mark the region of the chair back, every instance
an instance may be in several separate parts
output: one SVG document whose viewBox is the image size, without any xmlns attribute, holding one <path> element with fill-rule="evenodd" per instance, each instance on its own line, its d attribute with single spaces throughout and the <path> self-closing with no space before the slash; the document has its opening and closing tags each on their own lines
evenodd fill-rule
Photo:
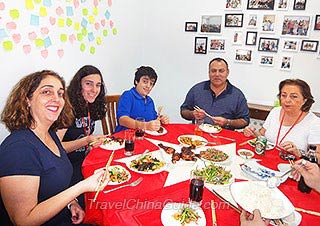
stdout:
<svg viewBox="0 0 320 226">
<path fill-rule="evenodd" d="M 105 117 L 101 120 L 102 124 L 103 134 L 105 135 L 109 134 L 113 134 L 117 125 L 116 113 L 118 105 L 118 102 L 121 95 L 115 94 L 117 95 L 106 95 L 105 98 L 106 107 L 107 107 L 106 117 Z"/>
</svg>

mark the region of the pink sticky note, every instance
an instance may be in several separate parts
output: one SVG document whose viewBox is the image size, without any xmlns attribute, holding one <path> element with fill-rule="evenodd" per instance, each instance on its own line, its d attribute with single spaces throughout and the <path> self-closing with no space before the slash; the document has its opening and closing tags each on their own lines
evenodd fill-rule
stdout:
<svg viewBox="0 0 320 226">
<path fill-rule="evenodd" d="M 63 9 L 59 6 L 58 8 L 57 6 L 56 13 L 59 17 L 60 16 L 63 14 L 64 14 L 64 13 Z"/>
<path fill-rule="evenodd" d="M 79 6 L 79 0 L 74 0 L 73 3 L 75 8 L 78 8 Z"/>
<path fill-rule="evenodd" d="M 41 50 L 41 55 L 44 59 L 48 57 L 48 51 L 46 48 L 45 50 Z"/>
<path fill-rule="evenodd" d="M 46 27 L 42 27 L 40 30 L 42 35 L 47 35 L 49 33 L 49 29 Z"/>
<path fill-rule="evenodd" d="M 74 34 L 73 34 L 69 36 L 69 40 L 72 44 L 76 39 L 76 38 Z"/>
<path fill-rule="evenodd" d="M 29 45 L 23 45 L 23 51 L 25 54 L 29 54 L 31 51 L 31 46 Z"/>
<path fill-rule="evenodd" d="M 98 4 L 98 0 L 94 0 L 94 2 L 93 3 L 96 8 L 97 8 Z"/>
<path fill-rule="evenodd" d="M 6 28 L 9 30 L 15 30 L 17 26 L 15 22 L 9 22 L 6 24 Z"/>
<path fill-rule="evenodd" d="M 95 29 L 98 30 L 100 29 L 100 25 L 97 21 L 94 25 Z"/>
<path fill-rule="evenodd" d="M 114 23 L 111 19 L 110 21 L 110 27 L 113 28 L 114 24 Z"/>
<path fill-rule="evenodd" d="M 64 50 L 63 49 L 59 49 L 58 51 L 57 49 L 57 53 L 60 58 L 62 58 L 64 54 Z"/>
<path fill-rule="evenodd" d="M 5 9 L 5 5 L 4 2 L 0 2 L 0 10 L 4 10 Z"/>
<path fill-rule="evenodd" d="M 108 0 L 108 6 L 110 7 L 112 4 L 112 0 Z"/>
<path fill-rule="evenodd" d="M 15 44 L 16 42 L 16 44 L 19 43 L 21 40 L 21 35 L 19 34 L 14 34 L 13 33 L 12 38 Z"/>
<path fill-rule="evenodd" d="M 35 32 L 32 32 L 28 33 L 28 38 L 32 41 L 34 41 L 37 37 L 36 33 Z"/>
<path fill-rule="evenodd" d="M 50 24 L 53 25 L 56 23 L 56 18 L 52 17 L 50 17 L 49 20 Z"/>
<path fill-rule="evenodd" d="M 105 19 L 102 19 L 101 21 L 101 25 L 104 27 L 106 23 Z"/>
</svg>

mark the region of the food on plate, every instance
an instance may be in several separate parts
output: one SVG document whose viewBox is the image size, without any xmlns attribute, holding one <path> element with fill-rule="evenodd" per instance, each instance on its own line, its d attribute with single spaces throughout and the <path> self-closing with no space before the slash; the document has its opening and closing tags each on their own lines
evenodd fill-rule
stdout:
<svg viewBox="0 0 320 226">
<path fill-rule="evenodd" d="M 211 133 L 218 133 L 223 129 L 219 126 L 210 124 L 202 124 L 200 127 L 200 129 L 204 131 L 204 132 Z"/>
<path fill-rule="evenodd" d="M 119 145 L 122 145 L 124 141 L 124 139 L 122 138 L 117 138 L 113 136 L 105 138 L 105 141 L 104 139 L 103 144 L 110 144 L 110 145 L 114 143 L 119 143 Z"/>
<path fill-rule="evenodd" d="M 175 149 L 171 147 L 163 145 L 161 142 L 160 144 L 157 145 L 164 150 L 167 154 L 171 154 L 175 153 Z"/>
<path fill-rule="evenodd" d="M 130 166 L 130 168 L 132 168 L 138 171 L 151 172 L 153 172 L 161 168 L 165 165 L 165 162 L 161 161 L 154 157 L 153 158 L 151 154 L 146 154 L 139 158 L 131 161 Z"/>
<path fill-rule="evenodd" d="M 172 163 L 176 164 L 175 163 L 180 160 L 181 156 L 180 158 L 180 153 L 179 153 L 175 152 L 177 153 L 173 153 L 172 157 L 172 161 L 171 159 Z"/>
<path fill-rule="evenodd" d="M 159 130 L 156 131 L 159 133 L 163 133 L 164 130 L 163 127 L 160 127 Z"/>
<path fill-rule="evenodd" d="M 122 167 L 114 166 L 116 167 L 110 167 L 109 170 L 109 174 L 110 180 L 111 182 L 120 183 L 128 180 L 129 176 L 129 174 L 127 170 L 126 170 Z"/>
<path fill-rule="evenodd" d="M 192 149 L 192 145 L 191 147 L 182 147 L 181 150 L 181 154 L 180 154 L 182 159 L 188 161 L 195 161 L 197 160 L 195 154 L 191 149 Z"/>
<path fill-rule="evenodd" d="M 249 159 L 253 157 L 254 155 L 254 153 L 252 151 L 243 149 L 239 149 L 241 150 L 238 150 L 238 154 L 242 157 L 246 159 Z"/>
<path fill-rule="evenodd" d="M 179 139 L 179 141 L 183 144 L 190 146 L 194 146 L 197 147 L 203 145 L 203 141 L 199 140 L 193 140 L 192 137 L 186 136 L 181 136 Z"/>
<path fill-rule="evenodd" d="M 194 210 L 188 206 L 184 206 L 178 210 L 179 211 L 173 214 L 174 219 L 180 221 L 181 225 L 184 226 L 186 225 L 184 224 L 188 224 L 195 221 L 196 225 L 200 217 L 198 213 Z"/>
<path fill-rule="evenodd" d="M 274 148 L 274 144 L 271 143 L 267 141 L 266 150 L 270 150 Z M 248 141 L 249 145 L 253 146 L 254 148 L 256 144 L 256 139 L 253 139 Z"/>
<path fill-rule="evenodd" d="M 204 151 L 200 151 L 200 157 L 210 161 L 217 162 L 221 162 L 226 160 L 230 157 L 227 154 L 222 151 L 218 150 L 214 148 L 208 148 Z"/>
<path fill-rule="evenodd" d="M 205 175 L 206 179 L 206 183 L 208 183 L 216 185 L 225 185 L 230 183 L 231 182 L 230 180 L 232 177 L 232 173 L 231 175 L 230 170 L 226 170 L 225 167 L 219 166 L 212 163 L 211 164 L 201 169 L 196 169 L 195 173 L 201 176 Z"/>
</svg>

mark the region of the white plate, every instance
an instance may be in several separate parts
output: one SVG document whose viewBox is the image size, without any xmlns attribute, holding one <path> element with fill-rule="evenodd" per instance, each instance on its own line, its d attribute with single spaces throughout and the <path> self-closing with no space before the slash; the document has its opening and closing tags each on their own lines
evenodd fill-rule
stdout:
<svg viewBox="0 0 320 226">
<path fill-rule="evenodd" d="M 242 208 L 251 213 L 252 213 L 254 209 L 259 209 L 262 217 L 269 219 L 278 219 L 283 218 L 288 216 L 294 212 L 294 207 L 287 197 L 277 188 L 271 189 L 267 187 L 265 182 L 259 181 L 246 181 L 242 182 L 237 182 L 233 183 L 230 187 L 231 193 L 234 199 Z"/>
<path fill-rule="evenodd" d="M 159 136 L 163 135 L 167 133 L 167 131 L 163 126 L 162 129 L 163 127 L 163 131 L 164 132 L 160 133 L 156 131 L 145 130 L 145 134 L 146 133 L 153 136 Z"/>
<path fill-rule="evenodd" d="M 120 146 L 120 143 L 116 141 L 112 141 L 111 138 L 106 138 L 106 140 L 111 140 L 111 141 L 105 144 L 100 145 L 101 148 L 108 150 L 119 150 L 125 147 L 125 143 L 123 140 L 123 142 Z"/>
<path fill-rule="evenodd" d="M 250 151 L 252 150 L 244 149 L 239 149 L 237 152 L 239 156 L 243 158 L 244 159 L 250 159 L 254 157 L 254 152 Z M 243 154 L 243 152 L 249 153 L 247 155 Z"/>
<path fill-rule="evenodd" d="M 284 173 L 291 169 L 291 165 L 290 164 L 280 163 L 277 167 L 279 171 Z M 293 175 L 289 174 L 289 178 L 292 178 L 292 176 Z"/>
<path fill-rule="evenodd" d="M 266 150 L 272 150 L 275 146 L 276 145 L 268 141 L 267 142 Z M 255 147 L 255 143 L 256 137 L 255 139 L 249 140 L 248 143 L 250 146 Z"/>
<path fill-rule="evenodd" d="M 212 162 L 216 164 L 220 164 L 225 165 L 223 164 L 228 164 L 232 161 L 232 157 L 227 153 L 221 150 L 219 151 L 221 151 L 227 155 L 228 155 L 228 158 L 226 160 L 222 161 L 217 161 L 209 160 L 204 158 L 200 158 L 207 162 Z M 210 146 L 206 146 L 204 147 L 200 147 L 200 148 L 196 150 L 196 154 L 200 154 L 201 151 L 205 151 L 210 148 L 214 148 L 217 149 L 214 147 Z M 218 148 L 217 150 L 219 150 Z"/>
<path fill-rule="evenodd" d="M 163 158 L 162 157 L 160 153 L 151 153 L 153 152 L 146 154 L 149 155 L 151 154 L 153 158 L 157 158 L 159 160 L 164 162 L 164 165 L 160 168 L 154 171 L 140 171 L 134 168 L 130 167 L 131 163 L 131 161 L 127 162 L 126 165 L 131 171 L 142 174 L 156 174 L 161 172 L 165 170 L 166 169 L 166 165 L 167 165 Z M 139 155 L 138 158 L 143 157 Z"/>
<path fill-rule="evenodd" d="M 199 126 L 200 129 L 205 132 L 210 133 L 218 133 L 223 129 L 220 126 L 208 124 L 203 124 Z"/>
<path fill-rule="evenodd" d="M 183 137 L 187 137 L 191 139 L 193 141 L 202 141 L 201 144 L 202 145 L 196 145 L 196 147 L 201 147 L 206 145 L 208 141 L 204 138 L 200 136 L 194 135 L 182 135 L 178 137 L 178 142 L 183 146 L 187 147 L 192 146 L 185 143 L 183 143 L 179 140 Z"/>
<path fill-rule="evenodd" d="M 114 182 L 110 180 L 108 183 L 108 185 L 118 185 L 126 182 L 130 180 L 131 179 L 131 175 L 129 171 L 120 165 L 113 165 L 108 167 L 109 172 L 113 169 L 117 167 L 121 172 L 123 170 L 128 176 L 129 177 L 125 180 L 120 182 Z M 104 167 L 102 168 L 100 168 L 94 171 L 95 174 L 96 172 L 96 171 L 106 168 Z"/>
<path fill-rule="evenodd" d="M 230 177 L 228 183 L 224 184 L 215 184 L 206 182 L 206 185 L 209 185 L 209 187 L 214 186 L 212 187 L 218 186 L 216 187 L 228 186 L 233 183 L 235 179 L 233 173 L 232 175 L 231 169 L 230 167 L 214 163 L 215 166 L 219 166 L 225 169 L 225 170 L 230 172 L 231 176 L 231 179 Z M 195 168 L 194 166 L 194 169 L 198 169 L 201 170 L 207 166 L 209 166 L 209 164 L 203 165 L 205 164 L 197 164 Z"/>
<path fill-rule="evenodd" d="M 161 213 L 161 221 L 164 226 L 181 226 L 181 224 L 179 220 L 174 219 L 173 215 L 181 208 L 184 206 L 188 206 L 188 204 L 182 203 L 167 203 L 164 207 Z M 185 224 L 185 226 L 206 226 L 206 220 L 205 215 L 201 207 L 197 207 L 199 208 L 193 208 L 198 214 L 200 217 L 198 220 L 197 224 L 194 222 L 190 222 L 192 223 Z"/>
</svg>

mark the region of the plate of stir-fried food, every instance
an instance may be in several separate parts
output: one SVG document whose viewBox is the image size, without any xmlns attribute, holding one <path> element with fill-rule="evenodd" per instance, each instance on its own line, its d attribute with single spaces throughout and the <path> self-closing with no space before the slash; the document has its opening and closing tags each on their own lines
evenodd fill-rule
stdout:
<svg viewBox="0 0 320 226">
<path fill-rule="evenodd" d="M 110 181 L 109 181 L 108 185 L 118 185 L 126 182 L 130 180 L 131 176 L 130 172 L 126 169 L 120 165 L 112 165 L 114 166 L 109 166 L 108 168 Z M 100 168 L 103 169 L 105 168 Z M 100 170 L 99 168 L 98 170 Z"/>
<path fill-rule="evenodd" d="M 163 127 L 161 126 L 159 130 L 155 131 L 147 130 L 145 130 L 145 134 L 146 133 L 153 136 L 159 136 L 163 135 L 167 133 L 167 130 Z"/>
<path fill-rule="evenodd" d="M 222 151 L 212 147 L 202 147 L 200 151 L 200 156 L 203 160 L 216 163 L 223 164 L 227 164 L 231 161 L 231 157 L 226 153 Z"/>
<path fill-rule="evenodd" d="M 166 226 L 205 226 L 206 224 L 206 220 L 205 215 L 201 207 L 193 207 L 191 208 L 188 204 L 182 203 L 167 203 L 164 207 L 161 213 L 161 220 L 163 225 Z"/>
<path fill-rule="evenodd" d="M 124 148 L 124 139 L 122 138 L 117 138 L 113 136 L 112 137 L 108 137 L 104 140 L 102 145 L 99 146 L 102 148 L 108 150 L 118 150 Z"/>
<path fill-rule="evenodd" d="M 230 185 L 234 180 L 234 178 L 232 174 L 231 175 L 231 171 L 228 167 L 217 165 L 219 164 L 210 163 L 212 164 L 206 165 L 202 168 L 196 168 L 195 173 L 199 175 L 205 175 L 206 179 L 205 180 L 206 183 L 214 185 Z"/>
<path fill-rule="evenodd" d="M 165 168 L 166 164 L 165 161 L 163 161 L 161 157 L 156 155 L 153 155 L 153 153 L 150 153 L 143 155 L 127 163 L 127 167 L 131 170 L 138 173 L 145 174 L 155 174 L 161 172 L 166 169 Z"/>
</svg>

